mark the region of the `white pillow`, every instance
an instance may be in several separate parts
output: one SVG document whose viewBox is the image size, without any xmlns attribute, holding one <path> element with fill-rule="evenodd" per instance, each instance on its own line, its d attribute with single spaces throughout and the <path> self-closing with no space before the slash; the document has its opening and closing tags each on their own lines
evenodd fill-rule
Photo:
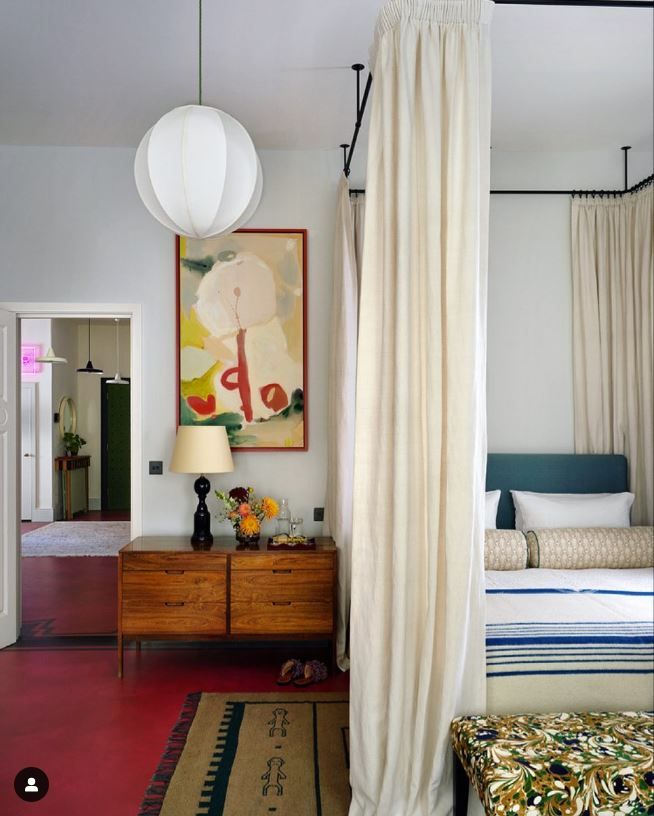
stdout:
<svg viewBox="0 0 654 816">
<path fill-rule="evenodd" d="M 526 531 L 538 528 L 624 527 L 630 527 L 630 509 L 634 500 L 634 494 L 626 492 L 620 493 L 564 494 L 524 492 L 511 490 L 516 512 L 515 529 Z"/>
<path fill-rule="evenodd" d="M 496 523 L 498 506 L 501 494 L 501 490 L 496 490 L 494 491 L 489 491 L 485 493 L 485 529 L 496 529 Z"/>
</svg>

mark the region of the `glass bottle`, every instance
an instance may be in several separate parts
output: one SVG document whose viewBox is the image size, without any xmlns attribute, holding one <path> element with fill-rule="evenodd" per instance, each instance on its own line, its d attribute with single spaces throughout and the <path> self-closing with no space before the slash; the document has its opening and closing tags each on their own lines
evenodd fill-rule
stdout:
<svg viewBox="0 0 654 816">
<path fill-rule="evenodd" d="M 276 529 L 278 535 L 290 535 L 290 529 L 291 513 L 289 507 L 287 498 L 280 498 L 280 507 L 277 519 Z"/>
</svg>

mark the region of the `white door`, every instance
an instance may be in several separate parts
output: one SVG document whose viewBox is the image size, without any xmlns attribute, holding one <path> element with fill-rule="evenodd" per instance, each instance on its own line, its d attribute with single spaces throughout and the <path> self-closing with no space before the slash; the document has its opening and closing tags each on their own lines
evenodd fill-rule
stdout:
<svg viewBox="0 0 654 816">
<path fill-rule="evenodd" d="M 36 383 L 22 383 L 21 388 L 21 511 L 21 520 L 26 521 L 32 521 L 35 503 L 36 473 Z"/>
<path fill-rule="evenodd" d="M 19 618 L 18 611 L 19 598 L 18 585 L 19 578 L 18 555 L 18 528 L 19 509 L 17 488 L 19 476 L 17 449 L 19 384 L 16 315 L 0 309 L 0 648 L 14 643 L 18 637 Z"/>
</svg>

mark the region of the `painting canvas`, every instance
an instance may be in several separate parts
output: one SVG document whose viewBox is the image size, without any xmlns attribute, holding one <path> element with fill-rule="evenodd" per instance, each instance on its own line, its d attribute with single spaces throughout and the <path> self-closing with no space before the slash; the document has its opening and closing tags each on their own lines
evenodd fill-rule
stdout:
<svg viewBox="0 0 654 816">
<path fill-rule="evenodd" d="M 240 230 L 226 236 L 204 239 L 178 238 L 178 309 L 179 425 L 225 425 L 232 448 L 244 450 L 307 450 L 306 395 L 306 230 Z"/>
</svg>

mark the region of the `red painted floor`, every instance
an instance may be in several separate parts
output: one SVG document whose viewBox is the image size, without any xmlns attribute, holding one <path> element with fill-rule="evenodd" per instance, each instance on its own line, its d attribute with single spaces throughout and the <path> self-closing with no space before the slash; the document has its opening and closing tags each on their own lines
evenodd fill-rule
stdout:
<svg viewBox="0 0 654 816">
<path fill-rule="evenodd" d="M 171 729 L 177 719 L 185 695 L 192 691 L 255 692 L 279 690 L 274 681 L 279 665 L 289 654 L 289 650 L 235 649 L 193 649 L 129 651 L 126 655 L 125 678 L 121 681 L 116 678 L 116 656 L 114 650 L 42 651 L 11 649 L 0 652 L 0 813 L 12 816 L 135 816 L 150 778 L 156 768 Z M 50 792 L 40 803 L 22 803 L 13 792 L 14 774 L 26 766 L 41 767 L 50 778 Z M 344 692 L 348 687 L 348 674 L 340 674 L 310 689 Z M 301 657 L 321 656 L 319 651 L 308 652 L 293 648 L 290 655 Z"/>
<path fill-rule="evenodd" d="M 21 559 L 22 581 L 23 634 L 33 636 L 85 634 L 110 634 L 116 632 L 117 557 L 30 557 Z"/>
<path fill-rule="evenodd" d="M 125 679 L 116 679 L 116 653 L 111 639 L 101 639 L 95 647 L 84 641 L 69 640 L 66 649 L 48 644 L 48 635 L 111 631 L 115 630 L 116 559 L 103 557 L 69 558 L 22 558 L 24 634 L 32 645 L 0 650 L 0 816 L 135 816 L 187 693 L 195 691 L 251 692 L 280 690 L 275 681 L 280 664 L 288 657 L 326 659 L 325 651 L 300 643 L 298 648 L 192 648 L 127 650 L 125 657 Z M 50 778 L 50 792 L 40 803 L 23 803 L 14 793 L 13 780 L 17 772 L 28 765 L 42 768 Z M 312 688 L 327 691 L 347 691 L 349 675 L 339 674 Z"/>
</svg>

